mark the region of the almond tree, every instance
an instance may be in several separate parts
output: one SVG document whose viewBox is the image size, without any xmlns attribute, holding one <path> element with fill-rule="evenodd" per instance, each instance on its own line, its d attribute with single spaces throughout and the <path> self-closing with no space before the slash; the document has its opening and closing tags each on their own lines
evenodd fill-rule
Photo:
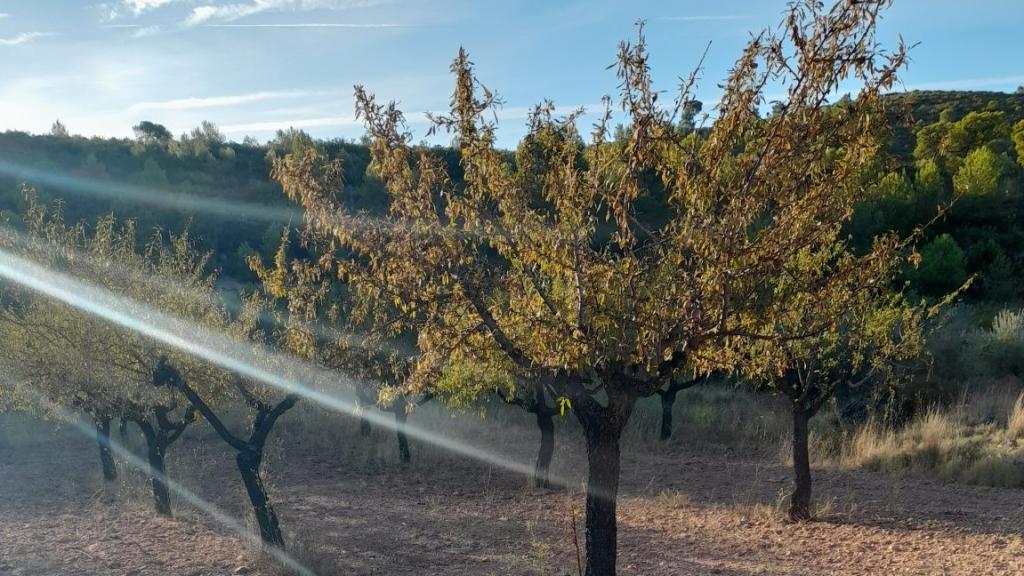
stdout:
<svg viewBox="0 0 1024 576">
<path fill-rule="evenodd" d="M 876 389 L 883 384 L 894 385 L 923 358 L 923 321 L 938 309 L 912 304 L 892 288 L 900 261 L 890 257 L 888 248 L 857 257 L 845 250 L 845 245 L 837 239 L 835 245 L 792 261 L 787 274 L 770 287 L 771 294 L 764 307 L 744 316 L 753 324 L 748 327 L 772 338 L 737 337 L 729 340 L 726 345 L 738 347 L 747 357 L 742 364 L 743 376 L 766 386 L 787 398 L 791 409 L 793 426 L 792 451 L 794 482 L 788 513 L 792 521 L 808 520 L 812 517 L 812 483 L 809 448 L 809 424 L 812 417 L 842 389 Z M 892 237 L 877 240 L 876 244 L 898 245 Z"/>
<path fill-rule="evenodd" d="M 262 474 L 262 466 L 267 440 L 281 417 L 295 406 L 301 397 L 295 392 L 286 393 L 266 383 L 248 378 L 241 374 L 223 370 L 215 370 L 216 376 L 193 381 L 183 375 L 164 355 L 159 360 L 152 382 L 155 388 L 180 392 L 195 411 L 207 421 L 222 440 L 235 451 L 236 464 L 259 527 L 261 541 L 268 546 L 284 549 L 285 543 L 279 520 L 267 493 Z M 256 292 L 245 297 L 239 315 L 231 321 L 225 331 L 210 332 L 196 337 L 229 339 L 251 348 L 258 354 L 271 358 L 278 348 L 273 324 L 266 321 L 268 305 L 262 294 Z M 247 415 L 243 432 L 234 432 L 218 412 L 240 403 L 246 408 Z M 275 366 L 273 371 L 286 373 L 287 368 Z"/>
<path fill-rule="evenodd" d="M 827 11 L 815 2 L 794 2 L 783 25 L 754 36 L 726 80 L 716 119 L 700 147 L 676 129 L 674 120 L 689 97 L 687 80 L 675 105 L 663 106 L 652 84 L 643 33 L 635 44 L 623 43 L 619 54 L 620 104 L 629 135 L 621 148 L 607 145 L 610 109 L 596 126 L 588 147 L 576 135 L 576 115 L 554 119 L 551 106 L 539 106 L 530 123 L 530 134 L 554 129 L 568 132 L 567 138 L 535 140 L 541 148 L 541 202 L 495 146 L 495 94 L 478 84 L 467 54 L 461 49 L 452 66 L 456 85 L 449 114 L 432 117 L 435 129 L 453 132 L 460 153 L 463 179 L 456 183 L 441 160 L 413 146 L 396 105 L 381 105 L 361 87 L 356 90 L 357 114 L 365 120 L 371 141 L 372 167 L 391 196 L 388 217 L 374 220 L 351 212 L 338 199 L 340 172 L 311 154 L 281 179 L 286 192 L 306 209 L 307 224 L 335 247 L 319 262 L 349 282 L 381 332 L 403 330 L 417 333 L 420 355 L 406 384 L 412 389 L 427 389 L 451 367 L 479 362 L 549 385 L 568 400 L 585 433 L 588 458 L 586 541 L 588 575 L 614 574 L 616 559 L 616 505 L 620 473 L 620 437 L 638 398 L 654 395 L 690 366 L 700 374 L 742 362 L 741 354 L 709 354 L 724 337 L 753 336 L 734 320 L 738 311 L 756 306 L 767 280 L 785 273 L 787 263 L 809 247 L 830 241 L 858 198 L 856 188 L 836 185 L 850 181 L 878 149 L 878 95 L 892 86 L 905 52 L 882 53 L 874 38 L 876 19 L 887 1 L 843 1 Z M 829 114 L 828 97 L 851 76 L 861 87 L 844 114 Z M 762 120 L 758 113 L 768 89 L 786 94 L 773 116 Z M 648 225 L 636 216 L 641 209 L 665 216 L 658 225 Z"/>
<path fill-rule="evenodd" d="M 406 430 L 408 415 L 416 408 L 432 400 L 434 395 L 407 391 L 403 385 L 411 370 L 410 358 L 415 357 L 415 342 L 403 333 L 382 340 L 372 334 L 356 333 L 351 330 L 360 327 L 358 322 L 350 322 L 343 328 L 339 326 L 341 317 L 352 318 L 351 303 L 344 298 L 345 287 L 329 276 L 324 275 L 321 267 L 303 258 L 289 257 L 290 235 L 286 228 L 272 263 L 268 265 L 255 256 L 249 259 L 250 267 L 261 280 L 261 291 L 271 308 L 278 341 L 292 354 L 347 376 L 361 409 L 366 410 L 374 406 L 394 416 L 399 459 L 403 463 L 411 462 L 411 453 Z M 370 421 L 360 416 L 360 433 L 366 437 L 370 431 Z M 290 162 L 294 156 L 288 155 L 277 163 Z"/>
<path fill-rule="evenodd" d="M 187 357 L 166 351 L 142 333 L 121 328 L 70 304 L 22 290 L 22 302 L 16 311 L 9 306 L 3 319 L 7 334 L 6 361 L 13 372 L 29 380 L 29 389 L 44 399 L 38 404 L 65 418 L 68 410 L 88 414 L 95 422 L 105 480 L 116 476 L 109 435 L 112 418 L 138 424 L 146 440 L 155 510 L 161 515 L 171 516 L 171 502 L 166 480 L 165 453 L 193 420 L 194 411 L 185 407 L 176 394 L 150 386 L 160 354 L 173 354 L 177 363 L 193 378 L 204 377 L 204 368 Z M 105 216 L 89 227 L 84 223 L 65 225 L 59 210 L 50 210 L 28 195 L 24 231 L 10 248 L 34 263 L 58 269 L 84 284 L 117 296 L 126 315 L 145 319 L 145 312 L 140 306 L 159 307 L 194 322 L 208 323 L 221 317 L 213 296 L 213 278 L 205 273 L 207 256 L 197 252 L 188 234 L 166 237 L 158 232 L 142 248 L 136 244 L 134 223 Z"/>
<path fill-rule="evenodd" d="M 673 427 L 673 412 L 675 403 L 679 392 L 686 390 L 705 383 L 710 377 L 708 374 L 701 374 L 696 376 L 686 377 L 676 379 L 657 391 L 656 392 L 659 397 L 662 411 L 661 416 L 659 435 L 659 440 L 666 441 L 672 437 Z"/>
</svg>

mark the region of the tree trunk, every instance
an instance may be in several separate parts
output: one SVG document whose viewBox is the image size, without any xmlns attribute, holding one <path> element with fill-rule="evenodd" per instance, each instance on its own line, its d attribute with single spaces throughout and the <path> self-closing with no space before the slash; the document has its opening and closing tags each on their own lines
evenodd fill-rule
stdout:
<svg viewBox="0 0 1024 576">
<path fill-rule="evenodd" d="M 673 413 L 674 404 L 677 397 L 677 391 L 663 391 L 659 393 L 661 401 L 662 413 L 661 417 L 660 440 L 665 441 L 669 440 L 672 435 Z"/>
<path fill-rule="evenodd" d="M 796 521 L 811 519 L 811 507 L 812 483 L 809 458 L 809 427 L 810 411 L 798 402 L 794 402 L 793 409 L 793 437 L 792 452 L 794 472 L 794 489 L 791 495 L 789 513 L 790 519 Z"/>
<path fill-rule="evenodd" d="M 147 442 L 147 451 L 149 467 L 149 473 L 154 501 L 154 507 L 157 514 L 167 517 L 172 517 L 170 495 L 166 480 L 165 454 L 167 446 L 161 437 L 148 422 L 140 421 L 139 425 Z"/>
<path fill-rule="evenodd" d="M 617 539 L 616 503 L 619 484 L 620 460 L 619 432 L 602 425 L 600 430 L 587 432 L 588 474 L 586 505 L 586 549 L 587 557 L 586 576 L 614 576 L 616 571 Z"/>
<path fill-rule="evenodd" d="M 262 447 L 255 447 L 239 452 L 236 457 L 236 461 L 259 527 L 261 539 L 264 544 L 283 549 L 285 545 L 277 516 L 269 500 L 260 475 L 260 468 L 262 457 Z"/>
<path fill-rule="evenodd" d="M 549 471 L 554 449 L 554 435 L 553 410 L 549 408 L 546 403 L 537 405 L 535 412 L 537 425 L 541 433 L 540 444 L 533 477 L 533 486 L 544 488 L 549 487 Z"/>
<path fill-rule="evenodd" d="M 394 414 L 396 423 L 396 433 L 398 444 L 400 462 L 407 465 L 411 460 L 411 456 L 408 439 L 405 430 L 408 415 L 403 404 L 394 410 Z"/>
<path fill-rule="evenodd" d="M 369 419 L 365 416 L 364 411 L 373 407 L 373 403 L 368 399 L 364 393 L 357 389 L 356 394 L 356 400 L 357 414 L 359 422 L 359 428 L 360 436 L 365 437 L 370 437 L 372 430 L 372 425 Z"/>
<path fill-rule="evenodd" d="M 108 482 L 116 480 L 117 476 L 117 471 L 111 447 L 110 437 L 111 421 L 110 417 L 95 419 L 96 433 L 96 438 L 98 446 L 101 465 L 104 480 Z"/>
</svg>

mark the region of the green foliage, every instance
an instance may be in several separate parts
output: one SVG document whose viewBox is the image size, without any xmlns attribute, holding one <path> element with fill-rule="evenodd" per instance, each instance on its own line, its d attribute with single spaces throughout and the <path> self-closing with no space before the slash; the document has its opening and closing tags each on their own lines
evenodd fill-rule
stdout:
<svg viewBox="0 0 1024 576">
<path fill-rule="evenodd" d="M 987 147 L 997 153 L 1006 153 L 1010 148 L 1010 124 L 1005 113 L 1000 111 L 972 111 L 957 122 L 952 124 L 945 145 L 945 153 L 951 157 L 962 158 L 971 151 L 983 147 Z"/>
<path fill-rule="evenodd" d="M 965 158 L 953 179 L 954 189 L 957 193 L 966 196 L 986 196 L 993 195 L 999 192 L 999 188 L 1002 170 L 1002 162 L 989 147 L 983 146 L 970 152 Z"/>
<path fill-rule="evenodd" d="M 165 126 L 149 121 L 143 121 L 133 127 L 133 131 L 138 141 L 145 145 L 166 145 L 173 139 L 173 135 Z"/>
<path fill-rule="evenodd" d="M 971 151 L 985 147 L 998 154 L 1004 154 L 1010 151 L 1012 147 L 1010 136 L 1010 122 L 1005 113 L 1000 111 L 973 111 L 956 122 L 940 122 L 923 127 L 917 131 L 917 145 L 914 151 L 916 161 L 933 160 L 950 173 L 956 173 L 960 168 L 962 161 Z"/>
<path fill-rule="evenodd" d="M 991 377 L 1015 376 L 1019 379 L 1024 377 L 1024 310 L 1014 310 L 1004 309 L 997 313 L 989 330 L 981 330 L 973 334 L 971 345 L 974 349 L 978 360 Z"/>
<path fill-rule="evenodd" d="M 966 263 L 965 254 L 953 237 L 948 234 L 944 234 L 929 242 L 921 251 L 919 265 L 912 275 L 915 284 L 923 294 L 931 296 L 941 296 L 957 290 L 967 279 Z"/>
<path fill-rule="evenodd" d="M 1024 168 L 1024 120 L 1021 120 L 1014 125 L 1012 135 L 1018 159 L 1018 164 Z"/>
<path fill-rule="evenodd" d="M 904 173 L 900 172 L 890 172 L 883 177 L 877 184 L 875 193 L 877 197 L 903 203 L 908 203 L 912 200 L 915 193 L 913 185 Z"/>
<path fill-rule="evenodd" d="M 915 187 L 917 192 L 938 206 L 938 199 L 945 197 L 945 185 L 941 172 L 937 163 L 933 160 L 923 160 L 918 164 L 915 182 Z"/>
</svg>

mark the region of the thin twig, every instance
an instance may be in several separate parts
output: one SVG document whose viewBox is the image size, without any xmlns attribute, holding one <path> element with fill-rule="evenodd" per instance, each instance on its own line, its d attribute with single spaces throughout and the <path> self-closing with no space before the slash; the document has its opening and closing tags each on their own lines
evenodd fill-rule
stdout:
<svg viewBox="0 0 1024 576">
<path fill-rule="evenodd" d="M 583 568 L 582 559 L 577 530 L 576 521 L 575 506 L 570 496 L 569 502 L 570 514 L 570 522 L 573 538 L 573 542 L 576 554 L 576 560 L 578 572 L 578 576 L 583 576 Z"/>
</svg>

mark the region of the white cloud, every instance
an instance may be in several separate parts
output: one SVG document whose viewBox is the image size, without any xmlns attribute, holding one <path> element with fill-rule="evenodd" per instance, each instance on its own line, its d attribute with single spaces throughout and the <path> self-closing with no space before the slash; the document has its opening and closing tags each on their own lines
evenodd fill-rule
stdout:
<svg viewBox="0 0 1024 576">
<path fill-rule="evenodd" d="M 0 19 L 10 18 L 10 14 L 8 13 L 0 13 Z"/>
<path fill-rule="evenodd" d="M 137 16 L 147 11 L 155 9 L 176 1 L 177 0 L 123 0 L 126 7 L 133 15 Z"/>
<path fill-rule="evenodd" d="M 45 37 L 54 35 L 52 33 L 44 32 L 25 32 L 17 35 L 11 38 L 0 38 L 0 46 L 13 46 L 31 42 L 39 38 Z"/>
<path fill-rule="evenodd" d="M 232 21 L 242 18 L 266 12 L 326 10 L 338 10 L 376 5 L 380 4 L 383 0 L 249 0 L 251 1 L 225 4 L 207 4 L 194 7 L 185 23 L 192 25 L 207 23 L 213 21 Z"/>
<path fill-rule="evenodd" d="M 133 111 L 160 110 L 190 110 L 241 105 L 277 99 L 303 98 L 317 93 L 310 91 L 268 91 L 247 94 L 209 97 L 194 97 L 162 101 L 142 102 L 132 105 L 129 109 Z"/>
</svg>

